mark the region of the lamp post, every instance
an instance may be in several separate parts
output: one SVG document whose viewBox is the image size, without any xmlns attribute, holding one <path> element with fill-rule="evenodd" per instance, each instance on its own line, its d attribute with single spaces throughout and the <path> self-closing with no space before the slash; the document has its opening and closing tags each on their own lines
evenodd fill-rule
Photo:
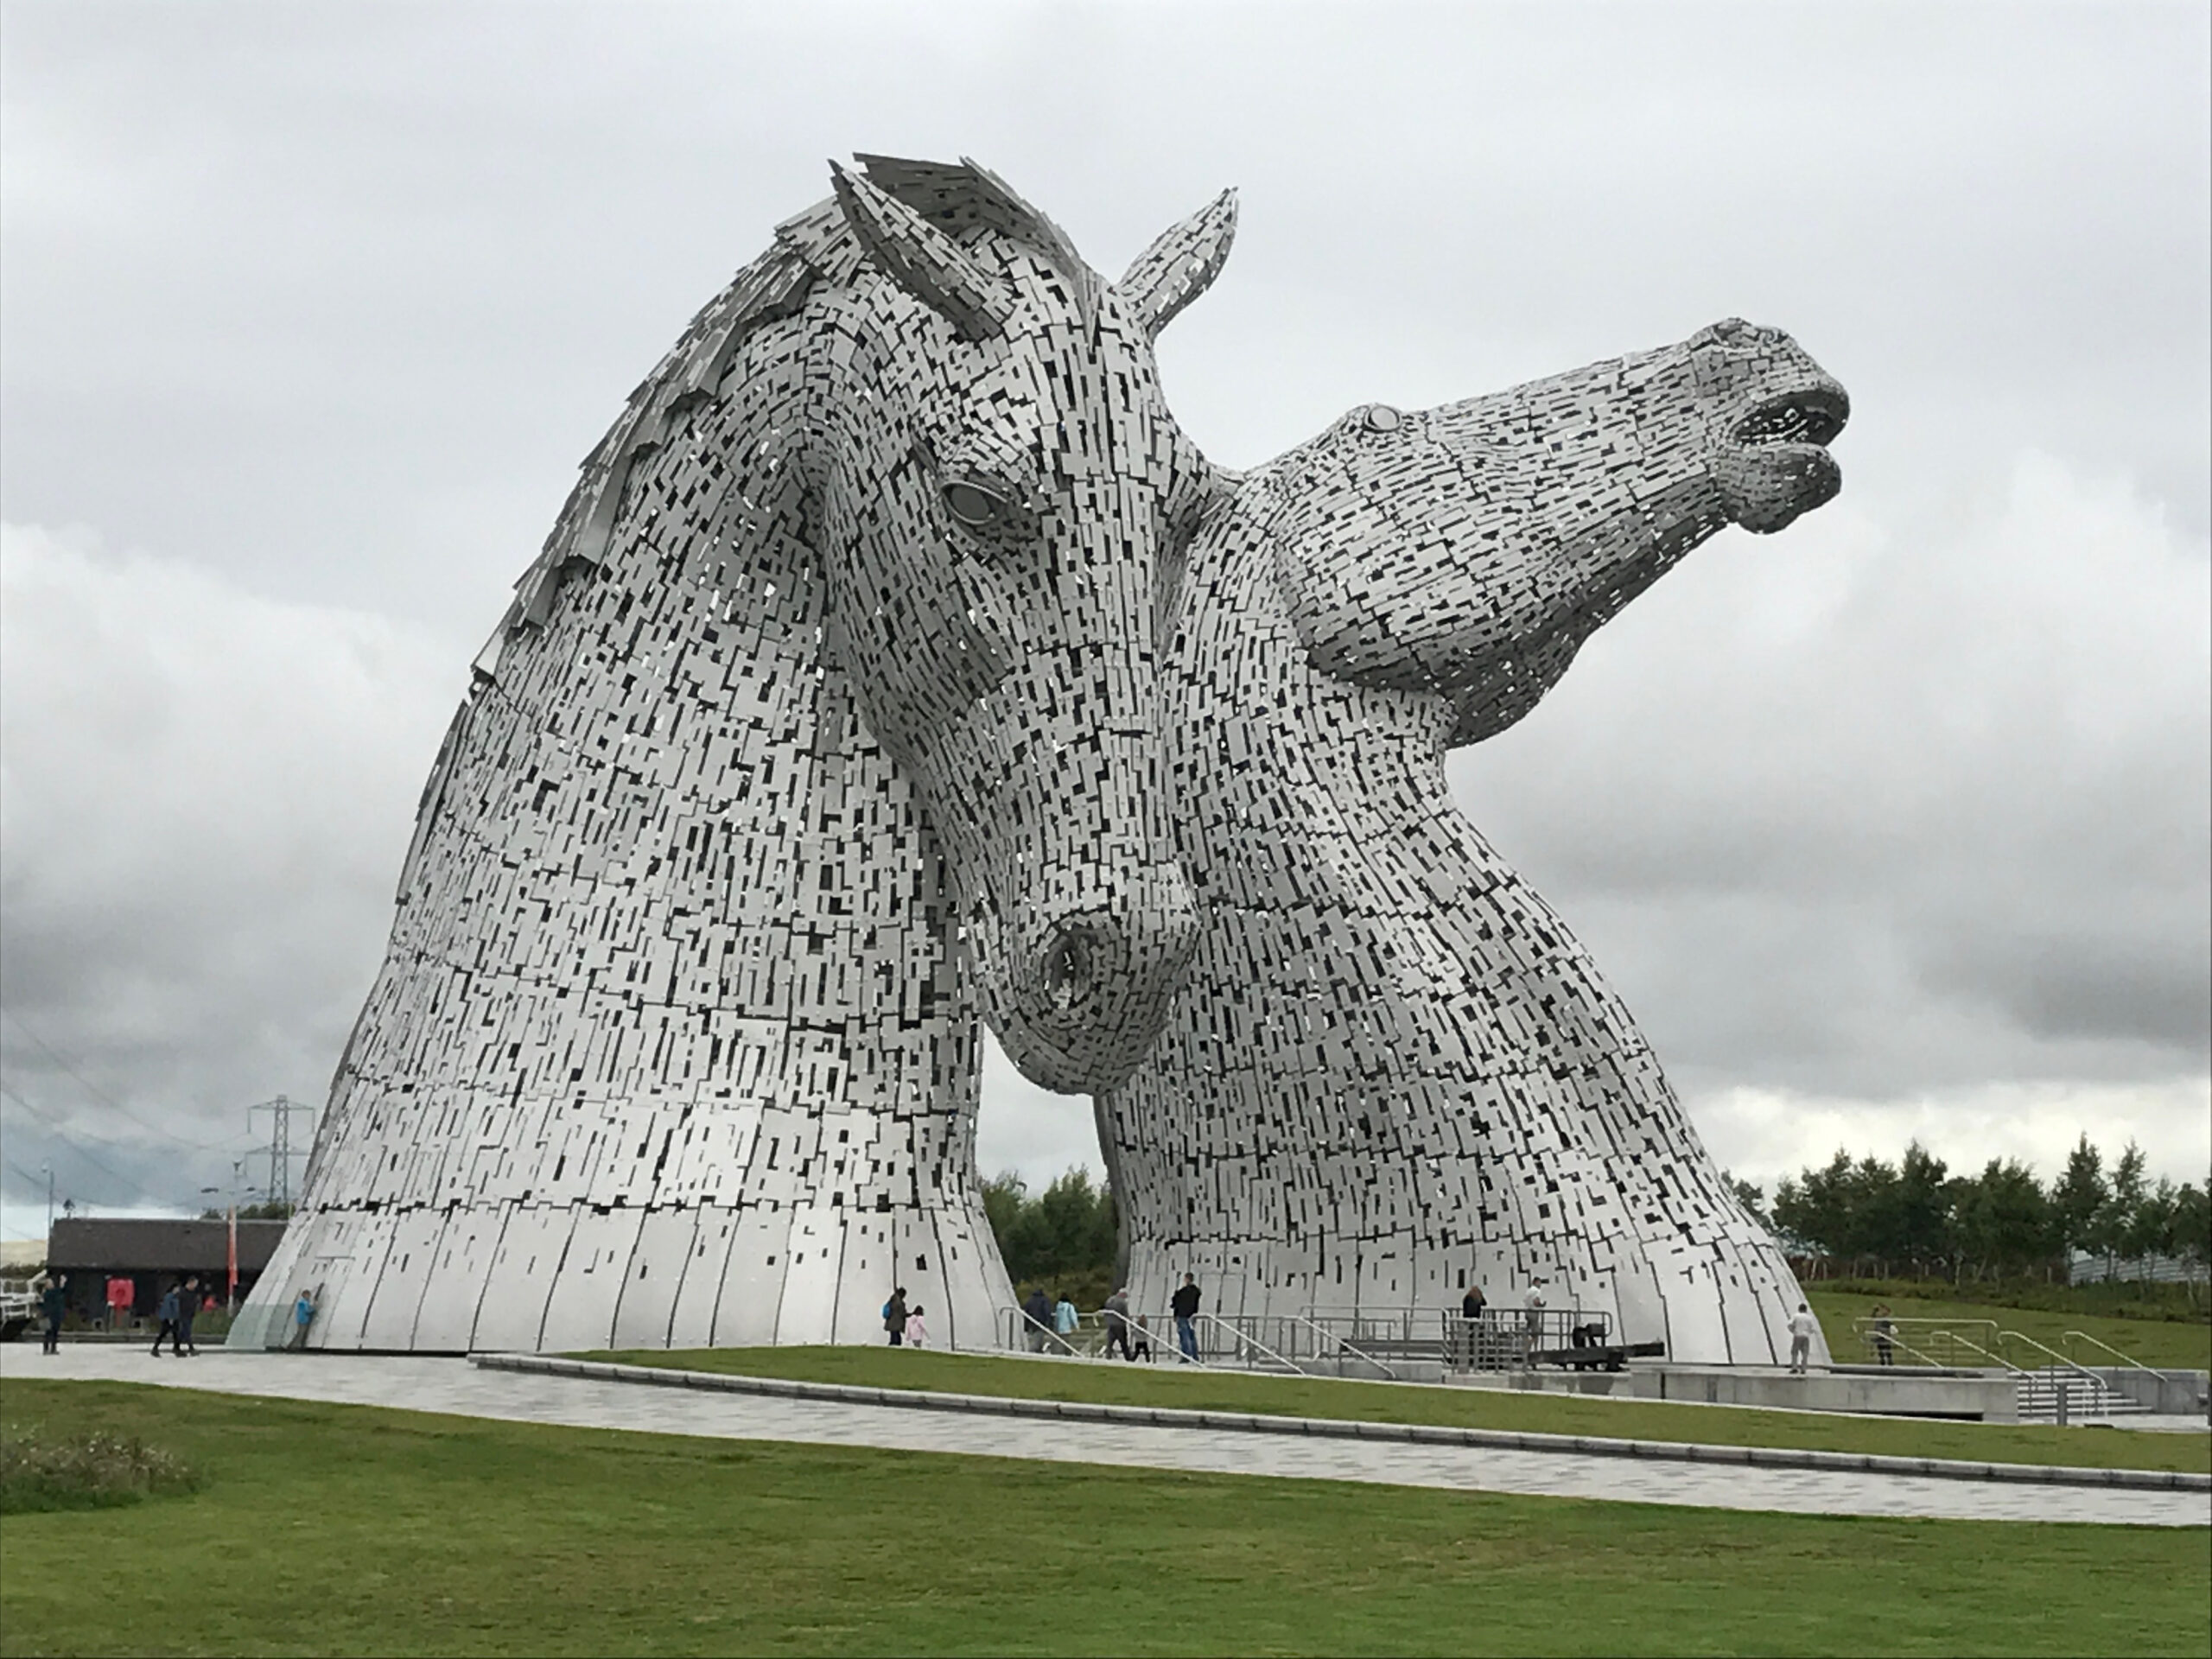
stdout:
<svg viewBox="0 0 2212 1659">
<path fill-rule="evenodd" d="M 226 1312 L 233 1318 L 236 1313 L 238 1274 L 238 1202 L 237 1185 L 243 1160 L 234 1160 L 232 1182 L 226 1212 Z M 219 1187 L 201 1188 L 203 1194 L 220 1192 Z"/>
</svg>

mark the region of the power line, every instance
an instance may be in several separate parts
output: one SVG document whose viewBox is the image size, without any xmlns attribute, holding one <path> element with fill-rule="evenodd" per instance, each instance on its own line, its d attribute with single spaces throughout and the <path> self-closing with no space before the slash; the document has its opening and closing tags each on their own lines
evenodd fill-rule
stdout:
<svg viewBox="0 0 2212 1659">
<path fill-rule="evenodd" d="M 10 1159 L 0 1156 L 0 1163 L 22 1179 L 31 1184 L 35 1188 L 43 1188 L 48 1184 L 44 1175 L 34 1175 Z"/>
<path fill-rule="evenodd" d="M 227 1154 L 232 1148 L 226 1146 L 197 1142 L 145 1122 L 87 1079 L 72 1063 L 30 1028 L 13 1009 L 0 1007 L 0 1012 L 65 1072 L 84 1087 L 94 1098 L 141 1129 L 180 1146 L 203 1152 Z"/>
<path fill-rule="evenodd" d="M 143 1148 L 143 1140 L 125 1140 L 102 1135 L 70 1123 L 34 1105 L 3 1083 L 0 1083 L 0 1093 L 52 1128 L 57 1133 L 119 1149 L 139 1150 Z"/>
<path fill-rule="evenodd" d="M 0 1095 L 50 1126 L 56 1133 L 60 1147 L 99 1170 L 137 1196 L 158 1203 L 160 1197 L 131 1178 L 113 1168 L 70 1141 L 67 1125 L 30 1103 L 14 1090 L 0 1083 Z"/>
</svg>

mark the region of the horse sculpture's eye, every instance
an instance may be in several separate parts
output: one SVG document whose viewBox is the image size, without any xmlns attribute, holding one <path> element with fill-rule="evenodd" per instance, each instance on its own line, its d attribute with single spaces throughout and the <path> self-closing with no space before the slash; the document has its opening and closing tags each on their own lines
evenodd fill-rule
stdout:
<svg viewBox="0 0 2212 1659">
<path fill-rule="evenodd" d="M 1403 418 L 1400 411 L 1390 406 L 1378 404 L 1368 406 L 1364 413 L 1363 423 L 1368 430 L 1377 432 L 1389 432 L 1396 430 L 1401 425 Z"/>
<path fill-rule="evenodd" d="M 975 483 L 968 481 L 954 481 L 944 486 L 943 498 L 949 512 L 962 524 L 972 529 L 985 530 L 995 527 L 1007 518 L 1010 504 L 1006 499 Z"/>
</svg>

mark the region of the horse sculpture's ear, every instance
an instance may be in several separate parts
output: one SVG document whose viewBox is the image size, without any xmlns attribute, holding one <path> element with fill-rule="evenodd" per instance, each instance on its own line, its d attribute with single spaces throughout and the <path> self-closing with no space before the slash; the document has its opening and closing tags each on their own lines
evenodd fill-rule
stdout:
<svg viewBox="0 0 2212 1659">
<path fill-rule="evenodd" d="M 879 267 L 918 299 L 941 313 L 969 340 L 982 340 L 999 334 L 1014 310 L 1014 296 L 1007 284 L 980 266 L 957 244 L 907 206 L 833 161 L 830 164 L 837 201 L 861 244 Z"/>
<path fill-rule="evenodd" d="M 1235 233 L 1237 213 L 1236 193 L 1230 188 L 1197 213 L 1162 233 L 1131 265 L 1116 285 L 1123 302 L 1149 338 L 1155 338 L 1170 321 L 1208 289 L 1225 263 Z"/>
</svg>

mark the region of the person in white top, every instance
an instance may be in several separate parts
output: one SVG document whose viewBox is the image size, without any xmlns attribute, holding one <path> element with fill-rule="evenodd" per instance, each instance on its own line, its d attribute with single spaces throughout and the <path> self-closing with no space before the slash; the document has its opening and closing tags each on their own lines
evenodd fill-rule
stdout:
<svg viewBox="0 0 2212 1659">
<path fill-rule="evenodd" d="M 1818 1320 L 1810 1312 L 1808 1304 L 1801 1301 L 1797 1313 L 1791 1318 L 1789 1325 L 1791 1338 L 1789 1369 L 1793 1374 L 1806 1374 L 1808 1370 L 1812 1341 L 1820 1330 Z"/>
<path fill-rule="evenodd" d="M 910 1348 L 919 1349 L 925 1347 L 927 1335 L 924 1316 L 925 1309 L 917 1304 L 909 1313 L 905 1325 L 905 1345 Z"/>
</svg>

